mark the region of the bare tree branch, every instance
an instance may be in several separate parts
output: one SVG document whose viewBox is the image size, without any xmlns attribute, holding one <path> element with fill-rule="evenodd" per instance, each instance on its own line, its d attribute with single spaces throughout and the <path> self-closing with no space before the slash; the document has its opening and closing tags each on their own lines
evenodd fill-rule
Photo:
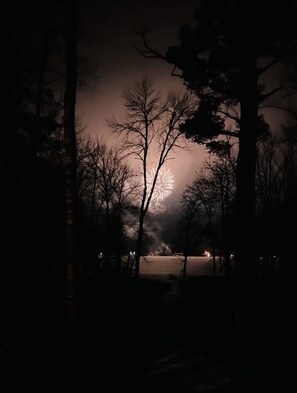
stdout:
<svg viewBox="0 0 297 393">
<path fill-rule="evenodd" d="M 297 46 L 297 43 L 295 43 L 279 53 L 279 55 L 275 57 L 272 61 L 265 66 L 263 67 L 259 67 L 258 72 L 258 76 L 262 75 L 264 73 L 269 69 L 275 65 L 288 53 L 292 51 L 294 51 Z"/>
<path fill-rule="evenodd" d="M 160 52 L 156 49 L 153 49 L 148 43 L 146 38 L 146 34 L 150 32 L 152 30 L 146 30 L 142 32 L 136 32 L 135 34 L 139 35 L 142 39 L 144 49 L 141 49 L 136 46 L 133 47 L 143 56 L 147 58 L 158 58 L 167 61 L 166 56 L 165 56 Z"/>
<path fill-rule="evenodd" d="M 264 101 L 268 98 L 270 97 L 279 91 L 284 88 L 284 86 L 280 86 L 272 90 L 268 93 L 265 94 L 261 94 L 259 98 L 259 103 L 260 103 Z"/>
</svg>

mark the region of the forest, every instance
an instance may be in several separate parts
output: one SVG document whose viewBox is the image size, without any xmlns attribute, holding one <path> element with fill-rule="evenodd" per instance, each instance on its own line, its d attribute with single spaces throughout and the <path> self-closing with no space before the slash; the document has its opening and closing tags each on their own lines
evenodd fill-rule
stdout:
<svg viewBox="0 0 297 393">
<path fill-rule="evenodd" d="M 3 230 L 1 252 L 2 321 L 1 356 L 4 373 L 4 385 L 35 388 L 117 391 L 119 386 L 130 391 L 213 392 L 252 392 L 256 389 L 283 388 L 293 375 L 293 366 L 287 354 L 293 348 L 296 250 L 297 192 L 297 58 L 296 3 L 289 1 L 274 4 L 264 1 L 262 9 L 239 1 L 201 0 L 193 15 L 196 24 L 176 26 L 177 45 L 160 51 L 147 30 L 135 33 L 135 51 L 150 64 L 157 61 L 172 65 L 172 78 L 182 79 L 185 88 L 180 92 L 162 90 L 150 75 L 135 80 L 129 89 L 122 89 L 123 115 L 115 115 L 105 120 L 111 135 L 116 135 L 120 143 L 114 144 L 100 134 L 89 136 L 86 126 L 77 115 L 77 94 L 93 82 L 91 59 L 81 53 L 79 0 L 37 1 L 18 4 L 18 12 L 10 11 L 4 75 L 5 99 L 3 111 L 4 129 L 1 135 L 1 220 Z M 164 172 L 178 150 L 186 150 L 189 143 L 203 145 L 207 154 L 193 181 L 185 184 L 177 210 L 166 212 L 166 197 L 175 192 Z M 166 256 L 179 254 L 184 258 L 184 268 L 180 276 L 157 280 L 142 277 L 140 266 L 143 257 L 154 253 Z M 187 257 L 203 255 L 206 249 L 214 259 L 214 276 L 193 278 L 187 276 Z M 224 274 L 217 277 L 215 267 L 216 256 L 224 266 Z"/>
</svg>

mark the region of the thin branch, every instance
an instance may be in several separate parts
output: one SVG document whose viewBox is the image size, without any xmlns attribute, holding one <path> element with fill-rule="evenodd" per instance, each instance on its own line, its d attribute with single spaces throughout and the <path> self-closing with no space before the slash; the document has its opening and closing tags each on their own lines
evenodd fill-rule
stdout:
<svg viewBox="0 0 297 393">
<path fill-rule="evenodd" d="M 151 31 L 150 30 L 147 30 L 142 32 L 137 32 L 134 34 L 140 35 L 142 39 L 143 43 L 144 49 L 141 49 L 134 45 L 133 45 L 136 50 L 143 56 L 147 58 L 157 58 L 168 61 L 167 60 L 167 58 L 156 49 L 151 48 L 148 43 L 146 38 L 146 34 Z"/>
<path fill-rule="evenodd" d="M 297 112 L 287 107 L 282 106 L 274 104 L 270 104 L 268 105 L 264 105 L 260 107 L 263 108 L 272 108 L 277 109 L 288 112 L 289 113 L 292 115 L 293 115 L 293 117 L 297 119 Z"/>
<path fill-rule="evenodd" d="M 297 43 L 294 44 L 280 53 L 279 55 L 264 67 L 262 69 L 261 66 L 258 70 L 258 76 L 262 75 L 262 74 L 275 65 L 282 59 L 284 55 L 285 55 L 291 51 L 295 50 L 296 46 L 297 48 Z"/>
<path fill-rule="evenodd" d="M 269 93 L 263 94 L 260 95 L 259 103 L 263 102 L 264 101 L 271 96 L 280 90 L 284 88 L 284 86 L 280 86 L 270 91 Z"/>
<path fill-rule="evenodd" d="M 230 119 L 234 120 L 238 125 L 239 123 L 239 118 L 231 115 L 230 113 L 219 109 L 217 110 L 219 114 L 220 113 L 224 115 Z"/>
<path fill-rule="evenodd" d="M 227 130 L 223 130 L 225 131 L 221 131 L 220 134 L 221 135 L 229 136 L 234 137 L 239 137 L 239 132 L 229 131 Z"/>
<path fill-rule="evenodd" d="M 179 74 L 175 73 L 175 71 L 177 67 L 178 66 L 174 66 L 171 72 L 171 76 L 176 77 L 183 79 L 183 74 Z"/>
</svg>

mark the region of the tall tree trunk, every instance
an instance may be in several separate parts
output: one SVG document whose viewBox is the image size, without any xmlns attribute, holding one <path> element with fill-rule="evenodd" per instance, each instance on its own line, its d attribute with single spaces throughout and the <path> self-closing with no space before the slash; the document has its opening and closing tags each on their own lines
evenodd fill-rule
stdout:
<svg viewBox="0 0 297 393">
<path fill-rule="evenodd" d="M 144 224 L 144 220 L 145 214 L 142 209 L 141 209 L 139 221 L 139 227 L 137 241 L 136 246 L 136 250 L 135 269 L 135 277 L 137 278 L 139 277 L 140 267 L 140 260 L 142 249 L 143 240 Z"/>
<path fill-rule="evenodd" d="M 189 250 L 190 232 L 190 227 L 191 223 L 188 222 L 186 228 L 185 244 L 184 251 L 184 263 L 182 273 L 182 279 L 185 280 L 186 278 L 187 270 L 188 254 Z"/>
<path fill-rule="evenodd" d="M 110 244 L 110 234 L 109 211 L 109 201 L 108 199 L 104 202 L 106 202 L 105 217 L 105 248 L 106 246 L 105 250 L 107 265 L 108 268 L 112 266 L 109 266 L 110 262 L 110 253 L 111 249 Z"/>
<path fill-rule="evenodd" d="M 42 44 L 39 66 L 38 75 L 38 79 L 37 92 L 35 106 L 35 112 L 37 127 L 33 132 L 32 139 L 32 153 L 35 159 L 37 157 L 38 147 L 38 139 L 41 132 L 41 118 L 43 102 L 44 86 L 44 80 L 48 55 L 49 27 L 49 7 L 45 7 L 44 18 Z"/>
<path fill-rule="evenodd" d="M 93 227 L 93 223 L 95 211 L 95 195 L 97 183 L 97 177 L 96 172 L 94 177 L 92 189 L 91 202 L 91 210 L 89 222 L 89 227 L 92 231 Z"/>
<path fill-rule="evenodd" d="M 214 232 L 212 222 L 211 216 L 212 218 L 212 213 L 213 212 L 209 211 L 208 216 L 210 232 L 211 240 L 212 255 L 213 267 L 213 275 L 215 278 L 216 274 L 216 258 L 215 245 Z"/>
<path fill-rule="evenodd" d="M 220 188 L 221 210 L 221 218 L 222 226 L 221 235 L 222 241 L 222 254 L 224 263 L 225 273 L 226 277 L 229 277 L 229 270 L 228 268 L 230 259 L 229 258 L 229 251 L 227 235 L 227 227 L 226 223 L 227 219 L 227 208 L 226 204 L 225 191 L 222 184 L 221 184 Z M 222 273 L 223 273 L 221 264 L 220 262 L 221 272 Z"/>
<path fill-rule="evenodd" d="M 237 187 L 235 221 L 235 249 L 237 301 L 237 340 L 236 344 L 238 369 L 240 381 L 244 378 L 251 381 L 256 359 L 257 341 L 256 295 L 256 275 L 255 226 L 255 185 L 257 128 L 258 122 L 258 99 L 257 76 L 256 49 L 248 39 L 243 41 L 243 53 L 241 61 L 241 110 L 239 151 L 237 161 Z"/>
<path fill-rule="evenodd" d="M 66 34 L 65 38 L 66 42 L 66 83 L 64 95 L 64 131 L 65 153 L 64 167 L 65 175 L 65 189 L 66 221 L 65 235 L 66 270 L 67 302 L 71 343 L 73 346 L 77 339 L 77 314 L 75 294 L 75 272 L 77 257 L 77 233 L 76 229 L 77 221 L 77 197 L 76 174 L 76 163 L 77 159 L 76 148 L 75 116 L 77 78 L 77 72 L 76 68 L 77 64 L 76 31 L 76 0 L 66 0 Z"/>
<path fill-rule="evenodd" d="M 123 235 L 122 227 L 123 229 L 122 214 L 122 207 L 121 202 L 119 202 L 118 209 L 118 215 L 117 220 L 118 218 L 117 227 L 117 242 L 118 248 L 117 246 L 116 264 L 116 268 L 117 268 L 119 272 L 121 268 L 122 255 L 123 251 L 123 238 L 122 233 Z"/>
</svg>

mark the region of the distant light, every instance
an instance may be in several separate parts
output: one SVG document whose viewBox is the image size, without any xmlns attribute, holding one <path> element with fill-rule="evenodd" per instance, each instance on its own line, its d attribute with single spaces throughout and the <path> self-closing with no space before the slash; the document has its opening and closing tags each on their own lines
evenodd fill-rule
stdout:
<svg viewBox="0 0 297 393">
<path fill-rule="evenodd" d="M 204 252 L 204 256 L 209 257 L 211 257 L 211 253 L 209 251 L 205 250 Z"/>
</svg>

